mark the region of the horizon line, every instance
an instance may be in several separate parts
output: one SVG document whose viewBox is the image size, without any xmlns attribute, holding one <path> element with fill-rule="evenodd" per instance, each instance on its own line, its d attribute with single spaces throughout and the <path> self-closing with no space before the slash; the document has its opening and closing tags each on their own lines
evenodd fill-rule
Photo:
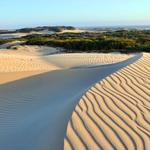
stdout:
<svg viewBox="0 0 150 150">
<path fill-rule="evenodd" d="M 118 25 L 120 24 L 112 25 L 68 25 L 70 24 L 66 25 L 68 24 L 64 25 L 57 25 L 59 24 L 53 25 L 46 25 L 42 24 L 44 25 L 40 24 L 42 25 L 36 25 L 24 26 L 20 27 L 22 26 L 18 27 L 7 27 L 9 28 L 0 27 L 0 30 L 12 30 L 25 28 L 29 28 L 44 27 L 44 26 L 47 27 L 45 26 L 50 27 L 56 27 L 54 26 L 58 27 L 61 26 L 59 27 L 64 26 L 71 26 L 77 28 L 112 28 L 119 27 L 117 28 L 121 27 L 119 28 L 130 27 L 150 27 L 150 24 L 130 24 Z"/>
</svg>

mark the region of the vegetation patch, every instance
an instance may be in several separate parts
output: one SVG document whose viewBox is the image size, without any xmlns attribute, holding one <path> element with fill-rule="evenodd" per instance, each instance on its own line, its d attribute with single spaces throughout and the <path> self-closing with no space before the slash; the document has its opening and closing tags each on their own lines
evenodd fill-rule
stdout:
<svg viewBox="0 0 150 150">
<path fill-rule="evenodd" d="M 129 31 L 125 30 L 119 30 L 121 31 L 104 32 L 100 33 L 100 32 L 95 33 L 95 32 L 74 33 L 69 33 L 57 34 L 57 33 L 50 35 L 41 35 L 37 34 L 33 35 L 29 35 L 22 38 L 18 38 L 17 40 L 25 40 L 27 45 L 44 45 L 49 46 L 60 47 L 64 48 L 66 52 L 117 52 L 125 53 L 140 52 L 150 52 L 150 31 L 148 30 L 133 30 Z M 8 40 L 2 40 L 1 39 L 0 44 L 10 41 L 15 39 L 10 39 Z"/>
</svg>

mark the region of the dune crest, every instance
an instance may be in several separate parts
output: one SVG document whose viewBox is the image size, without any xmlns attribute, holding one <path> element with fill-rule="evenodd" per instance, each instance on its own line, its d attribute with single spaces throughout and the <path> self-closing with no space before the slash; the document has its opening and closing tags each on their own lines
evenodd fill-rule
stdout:
<svg viewBox="0 0 150 150">
<path fill-rule="evenodd" d="M 150 54 L 145 53 L 141 59 L 134 63 L 114 73 L 98 83 L 94 86 L 83 95 L 75 109 L 69 122 L 66 133 L 66 137 L 64 140 L 64 149 L 67 150 L 77 149 L 75 150 L 86 149 L 94 150 L 105 149 L 105 150 L 118 149 L 141 150 L 150 149 L 150 73 Z"/>
<path fill-rule="evenodd" d="M 125 60 L 130 57 L 132 56 L 130 55 L 123 55 L 119 54 L 115 55 L 109 54 L 61 54 L 49 55 L 49 54 L 57 51 L 57 49 L 55 48 L 46 47 L 32 46 L 18 46 L 16 50 L 12 50 L 4 49 L 0 51 L 0 84 L 3 84 L 14 81 L 29 77 L 51 71 L 69 68 L 79 66 L 85 65 L 106 64 L 110 63 L 108 64 L 114 63 Z"/>
<path fill-rule="evenodd" d="M 98 56 L 94 61 L 92 56 L 87 54 L 82 54 L 76 58 L 74 54 L 72 54 L 74 64 L 71 61 L 71 55 L 70 53 L 68 64 L 72 64 L 70 65 L 71 69 L 65 69 L 61 68 L 60 70 L 52 71 L 42 74 L 40 74 L 23 79 L 1 85 L 0 88 L 0 97 L 1 101 L 0 110 L 0 149 L 14 150 L 18 149 L 25 150 L 47 150 L 51 149 L 62 150 L 64 145 L 64 139 L 68 122 L 73 111 L 80 98 L 91 86 L 119 69 L 128 65 L 132 63 L 141 58 L 142 54 L 137 54 L 130 58 L 131 55 L 122 55 L 122 62 L 121 60 L 121 55 L 116 55 L 114 60 L 114 64 L 102 65 L 97 66 L 97 62 L 101 62 L 104 60 L 100 60 L 104 57 L 110 61 L 113 54 L 106 55 L 106 54 L 101 57 L 101 55 L 93 54 L 94 57 Z M 96 65 L 95 67 L 88 67 L 78 68 L 72 69 L 72 67 L 76 67 L 75 60 L 76 60 L 78 64 L 82 65 L 83 59 L 84 57 L 85 62 L 94 62 Z M 52 56 L 46 56 L 49 57 L 46 62 L 50 64 L 56 64 L 51 61 Z M 21 72 L 8 72 L 8 74 L 13 74 L 24 73 L 20 71 Z M 95 144 L 94 149 L 99 148 Z M 86 138 L 90 139 L 90 136 L 86 136 Z M 118 58 L 121 62 L 117 63 Z M 66 60 L 67 56 L 63 59 Z M 65 66 L 65 64 L 59 63 Z M 94 143 L 93 141 L 90 142 Z"/>
<path fill-rule="evenodd" d="M 63 54 L 57 54 L 49 56 L 46 57 L 46 60 L 62 68 L 67 68 L 82 67 L 93 66 L 97 65 L 112 64 L 126 60 L 131 57 L 132 57 L 132 55 L 120 54 L 115 54 L 111 53 L 107 54 L 101 53 L 73 53 L 67 54 L 69 53 L 65 53 Z"/>
</svg>

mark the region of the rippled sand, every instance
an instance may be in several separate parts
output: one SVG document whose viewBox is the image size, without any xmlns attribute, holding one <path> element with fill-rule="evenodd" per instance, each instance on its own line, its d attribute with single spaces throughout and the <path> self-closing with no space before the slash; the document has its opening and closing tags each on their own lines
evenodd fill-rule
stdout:
<svg viewBox="0 0 150 150">
<path fill-rule="evenodd" d="M 132 150 L 136 149 L 142 150 L 146 150 L 150 149 L 150 73 L 150 54 L 144 54 L 143 57 L 136 62 L 132 64 L 127 66 L 107 77 L 93 86 L 83 95 L 75 109 L 70 120 L 68 124 L 66 135 L 64 142 L 64 150 L 75 149 L 88 149 L 93 150 L 106 149 L 104 150 L 118 149 L 122 150 L 124 149 L 128 149 Z"/>
<path fill-rule="evenodd" d="M 118 54 L 68 54 L 46 55 L 28 52 L 10 51 L 0 51 L 0 80 L 1 84 L 0 89 L 0 149 L 13 150 L 19 149 L 24 150 L 44 150 L 55 149 L 60 150 L 64 148 L 65 150 L 74 149 L 80 150 L 81 149 L 103 149 L 107 150 L 112 149 L 149 149 L 150 145 L 150 100 L 150 81 L 149 70 L 150 72 L 149 54 L 124 55 Z"/>
</svg>

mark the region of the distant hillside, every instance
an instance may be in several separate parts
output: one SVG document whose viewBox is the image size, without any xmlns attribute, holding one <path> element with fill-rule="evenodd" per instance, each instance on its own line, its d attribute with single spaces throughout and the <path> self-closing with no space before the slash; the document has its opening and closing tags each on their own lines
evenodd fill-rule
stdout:
<svg viewBox="0 0 150 150">
<path fill-rule="evenodd" d="M 106 27 L 108 26 L 94 27 L 83 27 L 80 29 L 89 31 L 102 32 L 108 32 L 111 31 L 109 32 L 116 31 L 120 30 L 118 31 L 123 30 L 129 31 L 134 30 L 150 30 L 150 25 L 142 25 L 144 26 L 140 25 L 142 26 L 110 26 Z"/>
<path fill-rule="evenodd" d="M 64 30 L 73 30 L 77 29 L 71 26 L 42 26 L 42 27 L 28 28 L 24 28 L 16 30 L 16 32 L 20 32 L 24 33 L 33 32 L 34 31 L 35 32 L 39 32 L 45 30 L 57 32 L 62 32 Z"/>
</svg>

